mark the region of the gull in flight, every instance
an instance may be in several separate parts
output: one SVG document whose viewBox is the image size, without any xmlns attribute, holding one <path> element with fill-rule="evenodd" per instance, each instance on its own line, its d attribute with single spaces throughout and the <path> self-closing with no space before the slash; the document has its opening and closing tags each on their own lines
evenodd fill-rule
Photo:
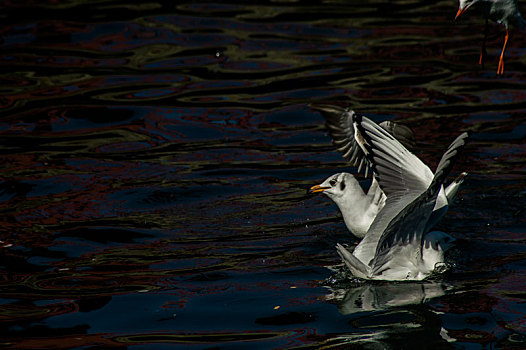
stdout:
<svg viewBox="0 0 526 350">
<path fill-rule="evenodd" d="M 336 203 L 341 213 L 347 228 L 356 237 L 363 238 L 377 214 L 385 205 L 386 197 L 379 185 L 374 174 L 371 185 L 366 194 L 356 179 L 352 174 L 343 172 L 332 175 L 320 184 L 310 188 L 310 193 L 323 193 Z M 341 107 L 321 104 L 311 104 L 310 107 L 321 112 L 326 119 L 326 125 L 339 152 L 354 166 L 359 166 L 358 173 L 365 164 L 366 177 L 369 168 L 369 164 L 365 155 L 355 139 L 355 129 L 353 123 L 354 112 L 349 108 L 345 109 Z M 429 222 L 428 231 L 446 213 L 447 207 L 453 200 L 466 173 L 463 173 L 445 189 L 445 198 L 441 197 L 437 204 L 436 211 Z M 379 125 L 392 135 L 410 151 L 414 146 L 414 136 L 411 129 L 401 124 L 389 121 L 384 121 Z"/>
<path fill-rule="evenodd" d="M 376 216 L 365 236 L 352 252 L 339 244 L 336 246 L 338 253 L 353 275 L 360 278 L 374 280 L 422 280 L 435 271 L 440 272 L 445 269 L 444 252 L 449 246 L 449 235 L 436 231 L 427 233 L 427 228 L 441 196 L 445 197 L 443 183 L 450 171 L 455 160 L 467 141 L 468 133 L 463 133 L 454 140 L 442 157 L 434 174 L 422 161 L 410 152 L 386 130 L 367 118 L 354 113 L 353 122 L 355 130 L 355 139 L 362 149 L 370 163 L 378 183 L 386 195 L 385 205 Z"/>
<path fill-rule="evenodd" d="M 479 60 L 479 64 L 483 65 L 486 55 L 486 43 L 488 31 L 488 20 L 490 19 L 506 27 L 506 34 L 499 62 L 497 73 L 499 75 L 503 74 L 504 68 L 504 53 L 509 37 L 509 25 L 511 24 L 516 26 L 522 30 L 526 27 L 526 22 L 522 17 L 516 0 L 459 0 L 459 8 L 455 18 L 456 19 L 464 13 L 469 8 L 473 6 L 479 10 L 485 19 L 485 23 L 484 38 L 482 44 L 480 56 Z"/>
</svg>

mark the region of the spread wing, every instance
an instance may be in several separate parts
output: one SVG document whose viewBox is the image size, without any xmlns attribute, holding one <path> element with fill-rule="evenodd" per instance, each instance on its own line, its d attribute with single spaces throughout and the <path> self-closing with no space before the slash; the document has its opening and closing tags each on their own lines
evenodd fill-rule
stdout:
<svg viewBox="0 0 526 350">
<path fill-rule="evenodd" d="M 435 205 L 436 199 L 442 187 L 443 182 L 461 148 L 465 145 L 466 133 L 459 136 L 451 145 L 441 159 L 435 176 L 423 162 L 410 152 L 398 141 L 384 129 L 365 117 L 356 114 L 353 116 L 355 131 L 355 139 L 362 149 L 372 168 L 379 185 L 385 193 L 387 198 L 384 208 L 380 211 L 371 225 L 365 237 L 355 249 L 354 255 L 366 264 L 375 258 L 374 266 L 388 260 L 389 248 L 398 244 L 403 245 L 416 241 L 420 241 L 426 225 Z"/>
<path fill-rule="evenodd" d="M 322 113 L 326 120 L 326 126 L 332 138 L 333 143 L 345 159 L 349 161 L 352 166 L 359 166 L 358 172 L 362 170 L 363 165 L 367 165 L 367 160 L 361 148 L 357 143 L 355 139 L 355 129 L 353 123 L 353 117 L 356 113 L 349 108 L 346 109 L 341 107 L 323 104 L 309 104 L 310 107 Z M 401 142 L 407 148 L 411 150 L 414 146 L 414 135 L 411 129 L 404 125 L 389 121 L 384 121 L 379 125 Z"/>
<path fill-rule="evenodd" d="M 355 139 L 370 163 L 379 185 L 387 196 L 384 208 L 376 216 L 364 238 L 356 248 L 353 254 L 359 259 L 367 264 L 374 258 L 379 240 L 391 221 L 409 204 L 427 189 L 433 178 L 432 172 L 423 162 L 410 152 L 386 130 L 367 118 L 354 113 L 353 118 L 353 125 L 355 129 Z"/>
<path fill-rule="evenodd" d="M 413 154 L 403 145 L 387 131 L 369 119 L 354 113 L 355 138 L 370 162 L 378 182 L 387 197 L 394 195 L 402 195 L 411 192 L 416 192 L 420 193 L 426 190 L 434 176 L 429 167 Z"/>
<path fill-rule="evenodd" d="M 465 145 L 468 137 L 468 133 L 463 133 L 456 138 L 442 157 L 432 180 L 427 189 L 415 198 L 410 201 L 388 224 L 378 243 L 375 257 L 371 263 L 373 274 L 381 274 L 384 269 L 390 268 L 397 262 L 393 258 L 393 254 L 399 254 L 399 251 L 393 250 L 393 247 L 398 247 L 411 246 L 411 249 L 404 250 L 412 256 L 403 256 L 399 261 L 413 261 L 417 257 L 421 257 L 422 236 L 425 232 L 425 228 L 435 205 L 436 199 L 447 176 L 451 170 L 454 162 Z M 389 263 L 390 267 L 385 266 Z"/>
</svg>

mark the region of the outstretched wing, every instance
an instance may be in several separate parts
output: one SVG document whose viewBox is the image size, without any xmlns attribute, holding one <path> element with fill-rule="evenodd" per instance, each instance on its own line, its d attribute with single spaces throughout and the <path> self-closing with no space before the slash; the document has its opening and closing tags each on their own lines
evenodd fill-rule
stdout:
<svg viewBox="0 0 526 350">
<path fill-rule="evenodd" d="M 348 107 L 347 109 L 337 106 L 322 104 L 309 104 L 310 107 L 322 113 L 326 120 L 326 126 L 333 140 L 333 143 L 345 159 L 349 161 L 351 165 L 359 167 L 358 171 L 360 172 L 363 166 L 367 164 L 367 160 L 355 139 L 355 132 L 353 124 L 353 117 L 356 113 Z M 389 121 L 384 121 L 379 125 L 386 130 L 396 138 L 406 147 L 410 149 L 414 148 L 414 135 L 411 129 L 401 124 Z"/>
<path fill-rule="evenodd" d="M 398 140 L 404 147 L 410 151 L 413 151 L 415 142 L 414 139 L 414 134 L 412 130 L 408 127 L 402 124 L 396 122 L 390 121 L 382 121 L 379 125 L 386 130 Z"/>
<path fill-rule="evenodd" d="M 433 178 L 433 174 L 429 168 L 386 130 L 367 118 L 354 113 L 353 117 L 355 130 L 355 139 L 364 153 L 372 167 L 378 182 L 387 197 L 394 195 L 403 195 L 412 192 L 416 192 L 420 193 L 426 190 Z"/>
<path fill-rule="evenodd" d="M 354 113 L 353 118 L 353 125 L 355 129 L 355 139 L 371 165 L 377 181 L 387 197 L 385 205 L 373 221 L 364 238 L 356 248 L 353 255 L 365 263 L 369 263 L 374 258 L 380 238 L 391 221 L 410 203 L 426 190 L 433 178 L 432 172 L 423 162 L 410 152 L 386 130 L 367 118 Z"/>
<path fill-rule="evenodd" d="M 385 267 L 386 263 L 392 261 L 391 255 L 396 253 L 391 249 L 395 246 L 401 247 L 410 245 L 414 248 L 410 250 L 411 255 L 406 258 L 410 261 L 421 256 L 422 237 L 425 232 L 425 228 L 435 205 L 436 199 L 440 191 L 447 176 L 451 170 L 454 162 L 465 145 L 468 137 L 468 133 L 463 133 L 456 138 L 441 158 L 434 177 L 427 189 L 409 203 L 390 221 L 385 230 L 378 243 L 375 257 L 372 262 L 372 274 L 380 274 Z"/>
</svg>

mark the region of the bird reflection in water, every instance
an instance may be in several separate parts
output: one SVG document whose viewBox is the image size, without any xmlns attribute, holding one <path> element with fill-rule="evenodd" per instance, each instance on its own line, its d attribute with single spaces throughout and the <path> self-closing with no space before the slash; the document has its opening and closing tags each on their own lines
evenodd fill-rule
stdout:
<svg viewBox="0 0 526 350">
<path fill-rule="evenodd" d="M 345 315 L 361 312 L 384 310 L 395 307 L 421 304 L 425 303 L 434 298 L 442 296 L 446 293 L 447 287 L 442 282 L 430 281 L 419 283 L 410 283 L 406 282 L 394 283 L 370 283 L 364 284 L 350 288 L 340 289 L 331 289 L 331 293 L 326 298 L 329 300 L 337 301 L 339 312 Z"/>
</svg>

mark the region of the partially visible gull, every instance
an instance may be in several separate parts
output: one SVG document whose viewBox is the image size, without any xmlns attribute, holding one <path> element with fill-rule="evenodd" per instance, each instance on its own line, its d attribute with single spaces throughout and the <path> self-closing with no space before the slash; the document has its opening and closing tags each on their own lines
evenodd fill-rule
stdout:
<svg viewBox="0 0 526 350">
<path fill-rule="evenodd" d="M 455 160 L 466 143 L 468 134 L 464 132 L 454 140 L 442 157 L 434 174 L 423 162 L 410 152 L 386 130 L 367 118 L 354 113 L 353 118 L 356 140 L 364 152 L 373 169 L 374 175 L 387 197 L 385 205 L 376 216 L 364 238 L 351 253 L 343 245 L 337 244 L 337 251 L 354 276 L 365 279 L 384 280 L 422 280 L 435 271 L 445 270 L 444 251 L 448 245 L 449 236 L 437 231 L 427 233 L 426 229 L 441 196 L 445 197 L 443 183 L 450 171 Z"/>
<path fill-rule="evenodd" d="M 488 18 L 506 27 L 506 33 L 504 42 L 499 61 L 497 73 L 498 75 L 503 74 L 504 68 L 504 53 L 509 37 L 509 25 L 512 24 L 522 30 L 526 27 L 526 22 L 522 17 L 516 0 L 459 0 L 459 7 L 455 19 L 456 19 L 472 6 L 480 11 L 485 19 L 485 23 L 484 38 L 482 44 L 479 61 L 479 64 L 483 65 L 486 55 L 486 43 L 488 31 Z"/>
<path fill-rule="evenodd" d="M 374 175 L 370 187 L 366 194 L 353 175 L 344 172 L 332 175 L 321 183 L 310 188 L 310 193 L 322 193 L 326 195 L 336 203 L 343 217 L 346 226 L 353 235 L 359 238 L 363 238 L 377 214 L 385 204 L 386 196 L 379 186 Z M 356 113 L 349 108 L 345 109 L 341 107 L 322 104 L 311 104 L 310 107 L 321 112 L 326 119 L 326 125 L 336 147 L 351 164 L 355 166 L 359 165 L 358 172 L 365 164 L 366 176 L 369 168 L 368 162 L 362 150 L 355 139 L 355 129 L 353 125 L 353 117 Z M 410 151 L 414 146 L 414 136 L 412 130 L 404 125 L 390 121 L 385 121 L 378 124 L 393 136 Z M 453 200 L 466 173 L 463 173 L 445 189 L 446 198 L 437 205 L 436 211 L 429 223 L 428 230 L 446 213 L 447 207 Z"/>
</svg>

